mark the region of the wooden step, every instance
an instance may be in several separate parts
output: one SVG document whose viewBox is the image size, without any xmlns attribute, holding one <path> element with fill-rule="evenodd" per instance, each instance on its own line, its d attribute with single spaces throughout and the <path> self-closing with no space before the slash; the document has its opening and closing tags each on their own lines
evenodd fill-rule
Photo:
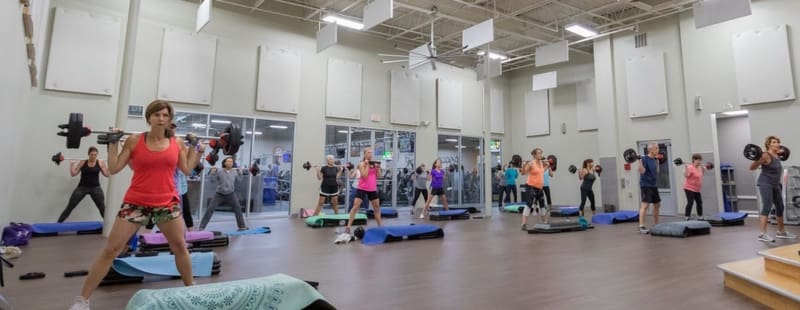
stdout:
<svg viewBox="0 0 800 310">
<path fill-rule="evenodd" d="M 759 255 L 763 256 L 765 260 L 764 263 L 765 268 L 770 272 L 775 272 L 793 278 L 800 279 L 800 255 L 798 254 L 800 251 L 800 244 L 794 244 L 792 245 L 784 246 L 758 252 Z"/>
<path fill-rule="evenodd" d="M 764 266 L 764 258 L 759 257 L 752 259 L 727 263 L 716 266 L 724 272 L 724 285 L 729 288 L 745 295 L 773 309 L 800 309 L 800 282 L 796 278 L 792 278 L 779 273 L 768 272 Z"/>
</svg>

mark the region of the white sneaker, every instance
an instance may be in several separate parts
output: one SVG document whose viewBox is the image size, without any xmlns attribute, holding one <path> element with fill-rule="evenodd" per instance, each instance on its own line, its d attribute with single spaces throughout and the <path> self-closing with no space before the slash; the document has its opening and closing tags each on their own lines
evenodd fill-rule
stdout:
<svg viewBox="0 0 800 310">
<path fill-rule="evenodd" d="M 758 235 L 758 240 L 764 242 L 775 242 L 775 240 L 768 235 L 763 233 L 762 233 Z"/>
<path fill-rule="evenodd" d="M 89 301 L 85 299 L 81 296 L 77 296 L 74 301 L 73 305 L 68 309 L 71 310 L 90 310 L 90 306 Z"/>
<path fill-rule="evenodd" d="M 420 213 L 419 219 L 424 219 L 425 217 L 423 213 Z"/>
<path fill-rule="evenodd" d="M 797 236 L 793 234 L 786 231 L 782 232 L 777 232 L 775 237 L 777 238 L 788 239 L 793 239 L 797 238 Z"/>
</svg>

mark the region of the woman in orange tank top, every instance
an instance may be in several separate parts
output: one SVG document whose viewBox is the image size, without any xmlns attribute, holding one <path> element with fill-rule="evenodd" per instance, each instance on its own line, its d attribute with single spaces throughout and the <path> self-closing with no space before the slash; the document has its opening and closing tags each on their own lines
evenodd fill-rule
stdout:
<svg viewBox="0 0 800 310">
<path fill-rule="evenodd" d="M 533 204 L 536 203 L 536 212 L 540 214 L 543 223 L 547 223 L 548 212 L 548 208 L 544 201 L 543 191 L 544 183 L 544 177 L 545 169 L 548 165 L 547 161 L 543 160 L 542 149 L 536 148 L 531 152 L 532 160 L 525 163 L 522 170 L 523 175 L 527 174 L 528 175 L 526 183 L 527 187 L 526 191 L 528 194 L 527 208 L 524 209 L 523 213 L 521 229 L 523 230 L 527 230 L 527 223 L 528 217 L 533 210 Z"/>
<path fill-rule="evenodd" d="M 101 138 L 108 141 L 108 168 L 111 175 L 118 173 L 132 161 L 133 175 L 130 186 L 124 197 L 122 206 L 113 225 L 105 247 L 92 265 L 81 292 L 70 309 L 89 309 L 89 298 L 109 270 L 114 259 L 125 249 L 127 241 L 133 236 L 142 225 L 151 222 L 157 225 L 168 241 L 171 250 L 174 254 L 176 266 L 185 286 L 194 284 L 190 257 L 185 245 L 184 226 L 174 180 L 174 173 L 176 168 L 189 175 L 203 153 L 204 145 L 197 143 L 196 139 L 190 139 L 194 146 L 187 148 L 180 138 L 172 137 L 167 133 L 175 112 L 169 102 L 157 99 L 147 106 L 145 114 L 146 120 L 151 130 L 141 134 L 131 134 L 125 142 L 121 151 L 117 150 L 121 135 L 111 134 Z M 121 132 L 118 128 L 114 132 Z"/>
</svg>

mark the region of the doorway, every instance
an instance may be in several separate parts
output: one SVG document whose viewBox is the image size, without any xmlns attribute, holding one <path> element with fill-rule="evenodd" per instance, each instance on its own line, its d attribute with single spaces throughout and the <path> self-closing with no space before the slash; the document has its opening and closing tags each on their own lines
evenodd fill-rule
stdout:
<svg viewBox="0 0 800 310">
<path fill-rule="evenodd" d="M 716 128 L 715 140 L 717 147 L 716 153 L 719 154 L 719 167 L 722 190 L 722 202 L 723 210 L 732 212 L 743 211 L 749 211 L 756 212 L 760 210 L 757 198 L 756 182 L 757 171 L 750 171 L 749 166 L 751 162 L 742 156 L 742 150 L 747 141 L 751 141 L 750 126 L 748 114 L 746 110 L 726 112 L 716 114 L 712 121 Z"/>
</svg>

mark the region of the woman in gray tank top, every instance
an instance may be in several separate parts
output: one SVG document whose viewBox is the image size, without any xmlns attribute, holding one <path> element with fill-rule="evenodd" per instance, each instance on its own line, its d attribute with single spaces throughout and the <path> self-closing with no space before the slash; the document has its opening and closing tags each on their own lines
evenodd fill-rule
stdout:
<svg viewBox="0 0 800 310">
<path fill-rule="evenodd" d="M 750 167 L 751 171 L 760 168 L 762 169 L 757 181 L 757 185 L 762 202 L 762 207 L 759 218 L 760 226 L 760 233 L 758 237 L 758 241 L 771 242 L 775 240 L 766 233 L 768 216 L 774 203 L 776 211 L 775 212 L 778 228 L 775 238 L 792 239 L 797 237 L 785 230 L 783 218 L 784 208 L 784 203 L 782 197 L 782 187 L 781 182 L 782 166 L 778 156 L 780 149 L 780 138 L 773 136 L 768 136 L 765 140 L 764 145 L 766 150 L 760 159 L 753 161 Z"/>
<path fill-rule="evenodd" d="M 431 178 L 429 171 L 425 170 L 426 166 L 423 164 L 416 168 L 416 169 L 412 174 L 411 178 L 414 185 L 414 194 L 413 199 L 411 203 L 411 213 L 413 216 L 416 204 L 416 203 L 420 195 L 424 196 L 423 197 L 423 202 L 426 202 L 428 199 L 428 193 L 427 184 Z"/>
</svg>

